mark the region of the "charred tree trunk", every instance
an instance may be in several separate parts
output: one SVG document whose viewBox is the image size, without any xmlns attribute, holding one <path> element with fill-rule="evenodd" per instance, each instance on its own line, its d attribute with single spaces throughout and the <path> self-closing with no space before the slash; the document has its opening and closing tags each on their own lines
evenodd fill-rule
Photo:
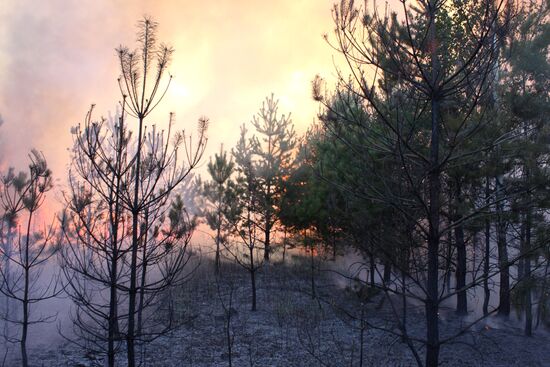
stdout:
<svg viewBox="0 0 550 367">
<path fill-rule="evenodd" d="M 445 272 L 445 278 L 444 283 L 446 288 L 446 292 L 449 293 L 451 292 L 451 281 L 453 265 L 452 256 L 453 258 L 453 250 L 454 242 L 453 235 L 452 231 L 449 231 L 446 236 L 447 241 L 446 246 Z"/>
<path fill-rule="evenodd" d="M 436 99 L 432 99 L 432 124 L 431 147 L 430 158 L 431 164 L 429 176 L 429 196 L 430 200 L 429 207 L 428 255 L 427 296 L 425 303 L 425 307 L 427 323 L 427 336 L 426 367 L 438 367 L 440 345 L 439 344 L 439 297 L 438 293 L 439 285 L 439 247 L 440 239 L 439 232 L 440 210 L 440 190 L 439 153 L 439 101 Z"/>
<path fill-rule="evenodd" d="M 497 177 L 496 182 L 497 202 L 496 206 L 497 216 L 497 241 L 498 257 L 500 277 L 499 292 L 499 308 L 498 315 L 505 318 L 509 317 L 510 311 L 510 281 L 507 243 L 506 222 L 504 216 L 504 212 L 502 194 L 502 177 Z"/>
<path fill-rule="evenodd" d="M 287 234 L 287 230 L 288 229 L 284 228 L 283 246 L 283 251 L 282 260 L 283 264 L 285 263 L 286 255 L 286 248 Z"/>
<path fill-rule="evenodd" d="M 29 260 L 29 252 L 30 240 L 31 224 L 33 213 L 34 212 L 30 211 L 28 220 L 27 225 L 25 244 L 24 272 L 24 290 L 22 302 L 23 312 L 22 327 L 22 331 L 20 343 L 21 352 L 22 360 L 22 367 L 28 367 L 28 360 L 27 349 L 26 345 L 28 332 L 29 318 L 29 306 L 30 302 L 29 298 L 30 284 L 30 268 L 32 265 Z"/>
<path fill-rule="evenodd" d="M 425 303 L 425 307 L 427 326 L 426 360 L 426 367 L 437 367 L 439 363 L 440 344 L 439 339 L 439 259 L 440 235 L 439 231 L 440 219 L 441 169 L 439 155 L 440 127 L 440 109 L 439 82 L 441 69 L 437 52 L 436 19 L 437 8 L 435 2 L 431 0 L 428 13 L 429 19 L 429 41 L 433 46 L 431 57 L 431 94 L 430 98 L 431 106 L 431 135 L 428 178 L 429 194 L 428 220 L 429 224 L 427 243 L 428 248 L 427 271 L 427 291 Z"/>
<path fill-rule="evenodd" d="M 271 182 L 269 182 L 267 188 L 266 204 L 265 219 L 265 229 L 264 234 L 265 238 L 264 247 L 264 261 L 269 263 L 271 248 L 271 234 L 272 218 L 271 195 L 272 195 L 271 190 Z M 270 150 L 271 148 L 271 136 L 269 140 Z"/>
<path fill-rule="evenodd" d="M 110 278 L 111 276 L 110 293 L 109 311 L 108 328 L 108 351 L 107 349 L 108 365 L 110 367 L 115 367 L 115 339 L 118 332 L 117 307 L 117 286 L 116 282 L 117 274 L 117 262 L 116 258 L 118 255 L 117 251 L 113 251 L 113 259 L 111 259 L 111 271 Z"/>
<path fill-rule="evenodd" d="M 376 265 L 374 255 L 371 250 L 371 253 L 369 254 L 370 266 L 370 284 L 371 288 L 374 288 L 375 286 Z"/>
<path fill-rule="evenodd" d="M 216 242 L 215 265 L 215 274 L 219 276 L 220 268 L 220 263 L 221 259 L 220 259 L 221 237 L 222 213 L 221 208 L 222 196 L 221 189 L 220 191 L 218 199 L 217 217 Z"/>
<path fill-rule="evenodd" d="M 386 283 L 387 284 L 391 282 L 391 275 L 392 267 L 391 262 L 388 258 L 384 263 L 384 268 L 383 277 L 384 283 Z"/>
<path fill-rule="evenodd" d="M 336 230 L 332 229 L 330 231 L 332 239 L 332 254 L 333 260 L 336 260 L 337 255 L 337 251 Z"/>
<path fill-rule="evenodd" d="M 252 304 L 251 311 L 256 311 L 257 307 L 257 300 L 256 279 L 255 277 L 256 269 L 254 265 L 254 252 L 252 246 L 249 250 L 250 260 L 251 264 L 250 271 L 251 282 L 252 294 Z"/>
<path fill-rule="evenodd" d="M 108 329 L 108 344 L 107 351 L 108 367 L 115 367 L 115 340 L 119 331 L 118 328 L 118 314 L 117 310 L 118 306 L 117 297 L 117 285 L 118 263 L 118 216 L 116 213 L 113 228 L 113 247 L 110 270 L 110 295 L 109 306 Z M 115 205 L 115 211 L 118 211 L 118 199 Z"/>
<path fill-rule="evenodd" d="M 490 299 L 489 278 L 490 254 L 490 239 L 491 221 L 489 215 L 487 215 L 485 221 L 485 242 L 484 253 L 483 280 L 484 295 L 483 308 L 483 315 L 486 316 L 488 315 L 488 307 Z M 487 209 L 490 213 L 490 207 L 488 206 L 490 201 L 490 178 L 487 176 L 486 181 L 485 194 Z"/>
<path fill-rule="evenodd" d="M 149 214 L 148 210 L 145 210 L 145 217 L 144 232 L 142 236 L 142 267 L 140 284 L 139 291 L 139 302 L 137 316 L 137 328 L 136 335 L 140 336 L 142 332 L 143 312 L 145 297 L 145 288 L 147 276 L 147 268 L 148 262 L 147 258 L 148 238 Z"/>
<path fill-rule="evenodd" d="M 406 270 L 405 268 L 401 271 L 402 291 L 402 323 L 403 331 L 402 329 L 403 337 L 403 341 L 405 341 L 405 335 L 407 335 L 407 297 L 406 274 Z"/>
<path fill-rule="evenodd" d="M 461 188 L 457 179 L 455 190 L 456 188 L 455 197 L 456 202 L 455 209 L 455 221 L 460 222 L 455 228 L 455 242 L 457 250 L 456 281 L 457 298 L 456 313 L 459 315 L 467 315 L 467 293 L 465 288 L 466 284 L 466 273 L 467 269 L 466 256 L 466 245 L 464 239 L 464 228 L 461 222 L 462 216 L 460 213 L 462 203 Z"/>
<path fill-rule="evenodd" d="M 310 249 L 310 261 L 311 283 L 311 295 L 314 300 L 316 297 L 315 274 L 314 257 L 314 246 L 313 241 L 309 247 Z M 307 235 L 307 229 L 305 229 L 304 232 L 304 245 L 307 246 L 309 241 Z"/>
<path fill-rule="evenodd" d="M 525 229 L 524 268 L 525 278 L 526 282 L 525 297 L 525 336 L 532 336 L 532 325 L 533 323 L 531 291 L 531 258 L 530 254 L 531 248 L 531 211 L 528 207 L 525 220 Z"/>
<path fill-rule="evenodd" d="M 137 262 L 139 235 L 139 216 L 140 212 L 139 203 L 139 190 L 140 180 L 141 158 L 143 127 L 143 117 L 139 116 L 138 142 L 134 178 L 134 192 L 133 203 L 131 212 L 132 216 L 132 239 L 131 252 L 130 279 L 128 299 L 128 312 L 127 343 L 127 359 L 128 367 L 135 367 L 135 319 L 136 307 L 137 285 Z"/>
<path fill-rule="evenodd" d="M 457 306 L 456 311 L 458 315 L 466 315 L 468 311 L 467 310 L 467 293 L 465 288 L 466 282 L 466 248 L 464 240 L 464 233 L 463 226 L 459 225 L 455 230 L 455 235 L 457 250 L 457 263 L 456 276 L 457 302 Z"/>
</svg>

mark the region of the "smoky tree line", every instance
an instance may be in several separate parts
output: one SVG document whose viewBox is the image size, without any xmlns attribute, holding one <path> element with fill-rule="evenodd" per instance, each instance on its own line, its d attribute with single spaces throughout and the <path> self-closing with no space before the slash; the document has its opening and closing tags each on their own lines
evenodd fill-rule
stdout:
<svg viewBox="0 0 550 367">
<path fill-rule="evenodd" d="M 104 355 L 108 366 L 116 366 L 122 354 L 130 367 L 141 364 L 140 353 L 147 343 L 179 326 L 173 294 L 195 271 L 191 239 L 198 225 L 206 224 L 213 240 L 213 273 L 225 317 L 224 332 L 231 365 L 233 361 L 233 307 L 237 294 L 235 274 L 224 274 L 223 261 L 235 262 L 249 279 L 251 312 L 260 309 L 258 277 L 267 276 L 274 264 L 285 260 L 288 242 L 307 249 L 312 297 L 321 305 L 324 295 L 317 291 L 316 276 L 323 260 L 356 253 L 361 255 L 356 275 L 338 271 L 337 275 L 360 284 L 366 295 L 380 294 L 393 313 L 393 325 L 370 323 L 364 303 L 359 310 L 341 310 L 359 322 L 362 347 L 368 327 L 396 335 L 408 347 L 418 366 L 438 366 L 441 349 L 491 316 L 507 323 L 515 310 L 529 337 L 540 327 L 550 327 L 549 270 L 549 200 L 548 53 L 548 3 L 539 2 L 424 0 L 380 8 L 374 3 L 342 0 L 332 8 L 334 33 L 325 39 L 344 62 L 336 64 L 336 86 L 317 76 L 312 83 L 313 98 L 319 105 L 318 119 L 301 138 L 296 136 L 290 114 L 281 114 L 274 94 L 267 97 L 248 125 L 243 124 L 235 146 L 226 151 L 223 147 L 211 158 L 202 177 L 194 176 L 205 150 L 208 119 L 199 118 L 197 136 L 176 129 L 173 113 L 164 124 L 154 124 L 150 117 L 168 91 L 172 77 L 168 71 L 175 50 L 157 40 L 157 23 L 146 17 L 138 23 L 137 48 L 118 47 L 120 100 L 114 117 L 95 117 L 93 105 L 82 123 L 73 127 L 68 184 L 62 192 L 63 209 L 54 224 L 38 227 L 35 217 L 52 185 L 51 173 L 42 154 L 32 150 L 28 174 L 7 170 L 0 183 L 0 284 L 2 319 L 18 328 L 4 328 L 4 339 L 19 346 L 23 365 L 28 366 L 27 343 L 30 325 L 54 320 L 55 315 L 41 315 L 37 305 L 64 292 L 72 302 L 71 318 L 73 329 L 63 336 L 85 350 Z M 451 306 L 461 325 L 442 333 L 441 313 Z M 410 305 L 422 305 L 422 335 L 411 329 Z M 61 275 L 42 277 L 43 265 L 57 259 Z M 189 194 L 201 204 L 190 213 Z M 481 297 L 480 310 L 473 300 Z"/>
<path fill-rule="evenodd" d="M 495 314 L 508 319 L 513 305 L 522 315 L 527 336 L 532 334 L 534 311 L 541 317 L 547 308 L 546 291 L 548 240 L 548 128 L 545 119 L 548 101 L 547 5 L 527 2 L 519 6 L 503 1 L 421 1 L 414 5 L 404 2 L 396 9 L 381 10 L 373 4 L 342 1 L 333 7 L 334 35 L 326 40 L 342 57 L 345 66 L 337 69 L 338 83 L 333 91 L 320 76 L 313 81 L 313 97 L 322 105 L 319 121 L 303 138 L 283 201 L 282 219 L 290 228 L 314 230 L 322 242 L 347 244 L 356 249 L 367 259 L 362 266 L 370 276 L 364 283 L 383 292 L 389 302 L 401 305 L 393 308 L 398 330 L 377 325 L 369 325 L 400 336 L 409 347 L 419 365 L 438 366 L 440 348 L 468 330 L 485 317 Z M 454 303 L 457 316 L 473 316 L 451 335 L 441 336 L 439 315 L 443 304 Z M 412 335 L 407 329 L 407 299 L 423 304 L 426 336 Z M 483 313 L 478 315 L 467 302 L 479 288 L 484 291 Z M 492 284 L 498 287 L 497 307 L 490 306 Z M 333 241 L 330 234 L 336 234 L 340 241 Z"/>
</svg>

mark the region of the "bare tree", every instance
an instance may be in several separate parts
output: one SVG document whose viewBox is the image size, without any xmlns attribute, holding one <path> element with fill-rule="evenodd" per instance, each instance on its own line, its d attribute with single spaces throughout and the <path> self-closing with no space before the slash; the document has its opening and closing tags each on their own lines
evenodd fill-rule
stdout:
<svg viewBox="0 0 550 367">
<path fill-rule="evenodd" d="M 66 210 L 61 219 L 65 245 L 60 253 L 60 261 L 66 284 L 67 293 L 75 303 L 76 311 L 73 318 L 74 330 L 81 346 L 98 353 L 106 352 L 109 366 L 114 366 L 116 353 L 119 349 L 125 320 L 118 310 L 125 291 L 124 286 L 128 281 L 129 273 L 124 264 L 124 258 L 129 250 L 129 215 L 124 210 L 121 195 L 130 168 L 128 164 L 128 144 L 131 135 L 125 124 L 125 115 L 116 116 L 115 121 L 101 120 L 97 122 L 92 120 L 93 106 L 86 116 L 84 124 L 73 128 L 73 156 L 69 178 L 69 192 L 65 193 Z M 108 299 L 104 304 L 101 299 Z"/>
<path fill-rule="evenodd" d="M 235 327 L 233 324 L 235 315 L 237 311 L 233 308 L 234 302 L 234 294 L 237 288 L 235 279 L 230 276 L 225 275 L 223 278 L 216 275 L 216 284 L 218 297 L 223 310 L 224 327 L 224 331 L 227 350 L 229 367 L 232 367 L 233 363 L 233 347 L 235 339 Z"/>
<path fill-rule="evenodd" d="M 122 96 L 120 116 L 108 127 L 104 120 L 93 123 L 89 112 L 83 129 L 75 128 L 75 157 L 73 165 L 80 179 L 72 181 L 68 202 L 72 220 L 72 229 L 66 238 L 71 252 L 65 252 L 64 264 L 77 306 L 103 332 L 98 340 L 108 341 L 109 360 L 113 362 L 115 350 L 114 341 L 124 337 L 126 344 L 128 366 L 136 366 L 136 342 L 150 341 L 172 326 L 172 319 L 162 321 L 157 310 L 164 305 L 170 308 L 170 288 L 186 279 L 184 272 L 190 256 L 188 246 L 194 227 L 194 221 L 187 212 L 182 199 L 171 194 L 189 175 L 199 162 L 205 149 L 208 120 L 204 118 L 199 119 L 197 141 L 183 131 L 173 132 L 175 116 L 171 113 L 166 130 L 160 130 L 154 125 L 148 130 L 145 120 L 159 104 L 169 87 L 171 76 L 165 77 L 174 49 L 162 44 L 158 45 L 156 38 L 157 23 L 146 17 L 138 23 L 138 48 L 135 52 L 121 46 L 117 49 L 121 74 L 118 80 Z M 98 287 L 109 287 L 110 299 L 108 309 L 94 303 L 87 289 L 87 281 L 95 282 Z M 137 120 L 137 136 L 128 127 L 132 118 Z M 91 256 L 96 263 L 92 266 L 82 260 Z M 81 327 L 87 324 L 81 319 Z M 95 332 L 88 336 L 97 337 Z"/>
<path fill-rule="evenodd" d="M 139 244 L 145 234 L 140 231 L 140 218 L 152 207 L 165 201 L 174 188 L 183 181 L 200 160 L 204 152 L 206 141 L 205 133 L 209 121 L 204 118 L 199 120 L 199 135 L 195 146 L 191 146 L 191 139 L 182 132 L 175 135 L 173 149 L 168 150 L 171 137 L 172 117 L 171 115 L 167 135 L 151 133 L 147 144 L 145 120 L 161 101 L 170 84 L 171 75 L 163 88 L 162 84 L 174 50 L 163 44 L 158 45 L 156 39 L 157 23 L 146 17 L 138 24 L 138 49 L 133 51 L 121 46 L 118 50 L 121 72 L 119 84 L 123 100 L 124 109 L 138 121 L 138 132 L 136 138 L 136 149 L 132 157 L 133 168 L 131 174 L 131 184 L 126 188 L 123 197 L 124 204 L 131 213 L 132 221 L 131 229 L 132 239 L 129 268 L 130 272 L 128 303 L 128 320 L 127 341 L 128 367 L 135 366 L 136 315 L 138 308 L 136 301 L 139 288 L 138 273 L 140 266 L 138 262 Z M 183 145 L 184 149 L 184 156 L 187 162 L 183 164 L 179 161 L 178 148 Z M 174 271 L 182 265 L 181 260 L 172 265 L 175 265 Z M 165 280 L 169 281 L 180 272 L 175 272 Z"/>
<path fill-rule="evenodd" d="M 14 312 L 7 312 L 3 317 L 4 321 L 18 326 L 22 329 L 15 336 L 7 335 L 9 342 L 18 342 L 20 346 L 23 367 L 28 366 L 27 344 L 29 332 L 29 326 L 54 320 L 56 315 L 38 315 L 33 317 L 33 305 L 59 295 L 60 290 L 56 275 L 52 275 L 48 282 L 41 278 L 44 266 L 55 253 L 55 247 L 53 243 L 55 233 L 53 225 L 47 226 L 39 231 L 35 231 L 35 221 L 37 212 L 44 202 L 45 196 L 52 186 L 51 172 L 42 154 L 37 151 L 33 150 L 30 155 L 29 173 L 20 172 L 17 176 L 12 168 L 2 178 L 2 191 L 0 198 L 4 212 L 2 223 L 7 223 L 8 239 L 0 249 L 0 253 L 5 262 L 6 266 L 0 267 L 0 293 L 15 302 L 16 306 Z"/>
</svg>

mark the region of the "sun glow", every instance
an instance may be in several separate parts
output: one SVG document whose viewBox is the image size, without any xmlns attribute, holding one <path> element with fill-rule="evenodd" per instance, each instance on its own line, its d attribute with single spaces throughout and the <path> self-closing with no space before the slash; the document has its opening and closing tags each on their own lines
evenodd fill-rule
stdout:
<svg viewBox="0 0 550 367">
<path fill-rule="evenodd" d="M 69 158 L 67 150 L 71 145 L 70 127 L 81 122 L 91 104 L 96 104 L 95 116 L 99 118 L 113 112 L 121 98 L 116 81 L 120 72 L 114 48 L 121 44 L 135 48 L 135 22 L 145 14 L 152 16 L 159 24 L 158 40 L 173 46 L 175 52 L 168 70 L 173 77 L 165 97 L 147 123 L 164 127 L 169 112 L 175 112 L 177 128 L 195 132 L 195 123 L 200 116 L 207 116 L 210 120 L 209 139 L 205 160 L 223 145 L 229 149 L 237 142 L 240 125 L 249 122 L 260 106 L 264 98 L 272 93 L 280 100 L 280 113 L 291 114 L 298 133 L 304 132 L 316 115 L 318 107 L 311 97 L 311 81 L 317 73 L 330 79 L 334 69 L 333 59 L 334 53 L 321 36 L 331 31 L 331 0 L 282 0 L 275 3 L 244 1 L 220 1 L 214 6 L 205 2 L 165 0 L 141 3 L 124 0 L 116 1 L 86 1 L 70 3 L 54 0 L 45 5 L 7 0 L 9 12 L 0 12 L 0 34 L 6 35 L 0 42 L 0 65 L 4 66 L 0 79 L 0 112 L 5 121 L 0 130 L 1 135 L 11 137 L 1 141 L 0 156 L 11 165 L 26 167 L 26 154 L 33 147 L 44 153 L 59 185 L 64 186 Z M 44 26 L 47 20 L 61 13 L 68 15 Z"/>
</svg>

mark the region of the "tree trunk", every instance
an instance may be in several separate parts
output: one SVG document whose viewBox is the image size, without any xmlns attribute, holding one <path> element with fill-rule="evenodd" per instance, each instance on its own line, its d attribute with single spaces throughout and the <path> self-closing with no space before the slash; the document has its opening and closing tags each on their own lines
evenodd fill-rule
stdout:
<svg viewBox="0 0 550 367">
<path fill-rule="evenodd" d="M 108 349 L 107 354 L 109 367 L 115 367 L 115 338 L 118 333 L 117 306 L 117 274 L 118 270 L 117 263 L 118 252 L 116 248 L 117 244 L 117 236 L 115 236 L 115 247 L 113 251 L 111 262 L 110 285 L 109 317 L 108 322 Z"/>
<path fill-rule="evenodd" d="M 468 311 L 467 308 L 467 293 L 465 289 L 466 281 L 466 245 L 464 239 L 464 228 L 462 223 L 459 223 L 455 228 L 455 242 L 457 250 L 456 281 L 457 298 L 456 313 L 459 315 L 466 315 Z M 462 221 L 462 216 L 460 213 L 462 202 L 461 188 L 458 180 L 456 180 L 455 204 L 455 221 Z"/>
<path fill-rule="evenodd" d="M 477 267 L 478 255 L 477 257 L 479 246 L 479 239 L 478 234 L 479 236 L 479 231 L 475 230 L 472 234 L 472 256 L 470 273 L 475 275 Z"/>
<path fill-rule="evenodd" d="M 283 251 L 282 260 L 283 264 L 285 263 L 286 253 L 286 246 L 287 234 L 287 230 L 285 227 L 284 231 L 283 246 Z"/>
<path fill-rule="evenodd" d="M 506 232 L 506 223 L 503 214 L 502 189 L 502 177 L 497 177 L 496 181 L 497 199 L 496 209 L 497 211 L 497 245 L 500 276 L 499 295 L 499 308 L 498 315 L 505 318 L 509 317 L 510 311 L 510 287 L 508 255 Z"/>
<path fill-rule="evenodd" d="M 310 247 L 310 261 L 311 281 L 311 295 L 314 300 L 316 297 L 315 277 L 314 258 L 314 248 L 313 241 Z M 308 229 L 304 230 L 304 245 L 308 247 L 308 243 L 307 230 Z"/>
<path fill-rule="evenodd" d="M 231 301 L 229 310 L 225 310 L 227 317 L 226 329 L 226 333 L 228 352 L 228 361 L 229 367 L 232 367 L 232 353 L 231 322 L 232 313 L 231 306 Z"/>
<path fill-rule="evenodd" d="M 137 316 L 137 336 L 141 335 L 142 331 L 143 313 L 145 294 L 145 288 L 147 276 L 147 257 L 148 239 L 149 213 L 147 208 L 145 211 L 145 220 L 144 233 L 142 236 L 142 268 L 140 284 L 139 295 L 139 302 Z"/>
<path fill-rule="evenodd" d="M 111 271 L 110 278 L 111 276 L 110 293 L 109 313 L 108 326 L 108 367 L 115 367 L 115 349 L 114 345 L 117 319 L 117 311 L 116 313 L 117 299 L 116 280 L 117 268 L 116 253 L 114 253 L 113 258 L 111 262 Z"/>
<path fill-rule="evenodd" d="M 537 318 L 535 328 L 539 327 L 541 319 L 543 315 L 544 307 L 547 301 L 548 296 L 547 287 L 547 281 L 549 273 L 550 264 L 547 260 L 545 267 L 544 273 L 542 279 L 542 284 L 540 288 L 537 310 Z"/>
<path fill-rule="evenodd" d="M 256 269 L 254 266 L 254 253 L 253 248 L 250 248 L 250 259 L 251 263 L 250 274 L 251 278 L 252 296 L 252 304 L 251 311 L 256 311 L 257 307 L 256 305 L 257 303 L 256 284 L 256 280 L 255 275 Z"/>
<path fill-rule="evenodd" d="M 445 269 L 445 278 L 444 282 L 446 290 L 446 294 L 451 292 L 451 287 L 452 265 L 452 254 L 453 256 L 452 247 L 453 245 L 452 232 L 449 232 L 447 236 L 447 246 L 446 250 Z"/>
<path fill-rule="evenodd" d="M 405 268 L 401 271 L 402 291 L 402 323 L 403 331 L 402 329 L 403 337 L 403 342 L 407 333 L 407 299 L 406 272 Z"/>
<path fill-rule="evenodd" d="M 221 232 L 222 214 L 221 210 L 222 194 L 220 189 L 220 193 L 218 198 L 217 221 L 216 247 L 215 260 L 215 274 L 218 275 L 220 271 L 220 254 L 221 236 Z"/>
<path fill-rule="evenodd" d="M 436 13 L 437 9 L 435 1 L 431 0 L 428 9 L 430 23 L 429 28 L 429 41 L 433 46 L 431 57 L 431 107 L 431 131 L 429 172 L 428 177 L 429 191 L 428 244 L 427 295 L 425 303 L 425 308 L 427 325 L 426 367 L 437 367 L 439 363 L 439 353 L 440 347 L 439 338 L 439 257 L 440 235 L 439 231 L 440 219 L 440 211 L 441 177 L 439 157 L 440 107 L 440 98 L 437 94 L 439 90 L 440 65 L 437 53 L 436 24 Z"/>
<path fill-rule="evenodd" d="M 466 281 L 466 248 L 464 240 L 464 233 L 463 226 L 459 225 L 455 230 L 455 234 L 457 250 L 457 261 L 456 278 L 457 302 L 457 306 L 456 311 L 458 315 L 466 315 L 468 311 L 467 308 L 467 293 L 465 289 Z"/>
<path fill-rule="evenodd" d="M 20 344 L 21 348 L 22 362 L 23 367 L 28 367 L 28 361 L 27 350 L 26 346 L 28 330 L 29 320 L 29 301 L 30 271 L 29 252 L 30 240 L 31 224 L 33 213 L 32 209 L 29 213 L 29 216 L 27 226 L 25 244 L 24 273 L 24 290 L 22 303 L 23 309 L 22 331 Z"/>
<path fill-rule="evenodd" d="M 440 240 L 439 236 L 440 206 L 440 186 L 439 159 L 439 102 L 436 100 L 432 100 L 432 118 L 431 165 L 429 176 L 429 195 L 430 199 L 429 208 L 428 254 L 427 295 L 425 306 L 427 326 L 427 338 L 426 367 L 437 367 L 440 347 L 439 342 L 439 301 L 438 292 L 439 286 L 438 282 L 439 278 L 438 270 L 439 266 L 439 244 Z"/>
<path fill-rule="evenodd" d="M 363 367 L 364 351 L 364 333 L 366 328 L 366 324 L 364 320 L 364 308 L 362 304 L 361 306 L 361 310 L 360 331 L 360 339 L 359 346 L 360 350 L 359 363 L 359 367 Z"/>
<path fill-rule="evenodd" d="M 384 263 L 384 267 L 383 278 L 385 284 L 387 284 L 391 282 L 391 270 L 392 266 L 390 261 L 388 260 L 387 259 Z"/>
<path fill-rule="evenodd" d="M 332 254 L 333 260 L 336 260 L 337 255 L 336 238 L 336 231 L 333 229 L 330 230 L 330 231 L 332 239 Z"/>
<path fill-rule="evenodd" d="M 13 247 L 13 226 L 9 223 L 5 223 L 8 225 L 7 242 L 4 243 L 4 263 L 1 265 L 4 266 L 5 280 L 6 284 L 10 284 L 11 274 L 10 268 L 11 264 L 10 257 L 13 255 L 11 254 Z M 5 315 L 8 319 L 12 317 L 11 312 L 11 297 L 5 297 Z M 4 336 L 7 337 L 9 336 L 9 328 L 10 326 L 8 322 L 4 322 Z"/>
<path fill-rule="evenodd" d="M 371 252 L 369 255 L 370 263 L 370 284 L 371 288 L 374 288 L 375 287 L 375 283 L 376 267 L 374 255 L 372 251 Z"/>
<path fill-rule="evenodd" d="M 488 282 L 489 280 L 490 253 L 490 235 L 491 223 L 489 215 L 487 215 L 485 221 L 485 245 L 484 256 L 483 279 L 484 296 L 483 307 L 483 315 L 486 316 L 488 315 L 488 307 L 490 299 L 490 291 Z M 490 211 L 489 205 L 490 199 L 490 178 L 486 176 L 486 181 L 485 194 L 486 200 L 487 210 Z"/>
<path fill-rule="evenodd" d="M 266 221 L 265 239 L 264 256 L 264 261 L 269 262 L 270 254 L 270 234 L 271 230 L 269 227 L 268 221 Z"/>
<path fill-rule="evenodd" d="M 531 258 L 530 254 L 531 248 L 531 211 L 528 207 L 525 222 L 525 253 L 524 265 L 525 279 L 527 283 L 525 293 L 525 336 L 532 336 L 532 328 L 533 320 L 532 311 L 531 288 Z"/>
<path fill-rule="evenodd" d="M 124 135 L 124 118 L 120 117 L 119 121 L 120 123 L 119 130 L 120 134 L 118 138 L 117 144 L 116 165 L 117 169 L 116 174 L 116 182 L 114 194 L 114 214 L 112 204 L 110 204 L 111 222 L 111 237 L 112 251 L 110 279 L 110 293 L 109 306 L 108 329 L 108 349 L 107 353 L 108 367 L 115 367 L 115 338 L 117 338 L 119 333 L 118 320 L 118 297 L 117 293 L 118 260 L 119 252 L 118 246 L 119 232 L 120 210 L 120 199 L 121 193 L 120 189 L 121 181 L 121 164 Z"/>
<path fill-rule="evenodd" d="M 128 367 L 135 367 L 135 317 L 136 307 L 137 285 L 137 261 L 139 234 L 138 233 L 139 215 L 140 211 L 138 206 L 139 202 L 139 187 L 140 179 L 141 157 L 143 126 L 143 118 L 139 117 L 138 144 L 136 155 L 134 186 L 134 194 L 132 210 L 132 240 L 131 253 L 130 276 L 130 280 L 128 302 L 128 310 L 127 345 L 127 359 Z"/>
</svg>

